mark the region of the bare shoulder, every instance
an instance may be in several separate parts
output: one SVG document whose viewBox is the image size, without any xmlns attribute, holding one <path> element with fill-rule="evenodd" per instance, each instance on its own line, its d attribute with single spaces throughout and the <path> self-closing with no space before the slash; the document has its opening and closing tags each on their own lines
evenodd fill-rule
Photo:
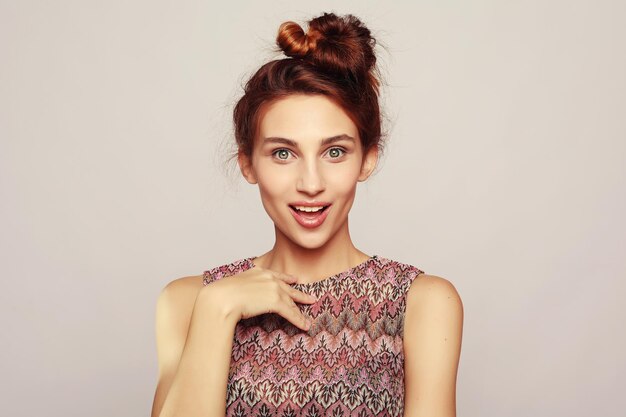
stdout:
<svg viewBox="0 0 626 417">
<path fill-rule="evenodd" d="M 198 293 L 203 287 L 203 275 L 180 277 L 171 281 L 162 289 L 157 301 L 156 311 L 157 317 L 157 333 L 167 333 L 170 337 L 173 332 L 186 333 L 189 322 Z M 165 338 L 164 342 L 170 338 Z"/>
<path fill-rule="evenodd" d="M 445 278 L 439 276 L 426 274 L 420 274 L 412 283 L 407 294 L 407 308 L 421 306 L 432 306 L 447 305 L 451 308 L 462 309 L 462 300 L 456 288 L 453 283 Z"/>
<path fill-rule="evenodd" d="M 443 326 L 455 332 L 462 328 L 463 323 L 464 309 L 462 299 L 453 283 L 447 279 L 436 275 L 420 274 L 417 278 L 413 280 L 406 296 L 406 320 L 409 328 L 416 328 L 426 326 L 432 329 L 432 326 Z"/>
<path fill-rule="evenodd" d="M 404 331 L 405 369 L 405 415 L 421 415 L 456 416 L 456 381 L 462 341 L 463 323 L 463 304 L 455 286 L 447 279 L 435 275 L 420 274 L 413 281 L 408 291 Z"/>
<path fill-rule="evenodd" d="M 167 297 L 172 297 L 176 299 L 181 298 L 185 298 L 192 295 L 195 297 L 198 291 L 203 288 L 203 275 L 197 275 L 193 276 L 187 276 L 175 279 L 169 282 L 162 290 L 161 295 Z"/>
<path fill-rule="evenodd" d="M 153 402 L 152 416 L 155 416 L 161 408 L 169 390 L 178 366 L 184 347 L 196 299 L 203 286 L 203 275 L 198 276 L 188 276 L 172 280 L 161 291 L 156 304 L 156 315 L 155 324 L 158 365 L 158 382 Z"/>
<path fill-rule="evenodd" d="M 182 351 L 193 311 L 196 299 L 203 285 L 203 276 L 187 276 L 170 281 L 162 290 L 157 300 L 156 313 L 156 332 L 160 366 L 162 372 L 172 371 L 171 365 L 176 362 Z"/>
<path fill-rule="evenodd" d="M 189 320 L 197 296 L 199 292 L 203 287 L 203 275 L 197 275 L 195 276 L 187 276 L 175 279 L 169 282 L 162 290 L 157 301 L 157 314 L 161 316 L 167 316 L 168 322 L 177 321 L 182 324 Z"/>
</svg>

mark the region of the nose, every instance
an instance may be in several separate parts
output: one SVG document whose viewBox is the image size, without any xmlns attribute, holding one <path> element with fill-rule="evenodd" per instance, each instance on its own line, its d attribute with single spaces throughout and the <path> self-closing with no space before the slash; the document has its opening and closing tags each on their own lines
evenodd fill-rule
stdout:
<svg viewBox="0 0 626 417">
<path fill-rule="evenodd" d="M 304 161 L 300 168 L 297 184 L 297 190 L 310 195 L 315 195 L 321 192 L 325 189 L 325 182 L 316 161 Z"/>
</svg>

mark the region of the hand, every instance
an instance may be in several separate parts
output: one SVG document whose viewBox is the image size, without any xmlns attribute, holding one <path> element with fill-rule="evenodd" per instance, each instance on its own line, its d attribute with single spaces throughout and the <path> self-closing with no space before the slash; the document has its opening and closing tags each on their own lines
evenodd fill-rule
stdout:
<svg viewBox="0 0 626 417">
<path fill-rule="evenodd" d="M 204 289 L 213 292 L 212 303 L 221 303 L 224 310 L 233 315 L 237 320 L 244 319 L 267 313 L 276 313 L 283 317 L 296 326 L 306 331 L 310 328 L 311 322 L 303 314 L 294 302 L 311 304 L 317 301 L 315 297 L 302 292 L 288 285 L 298 282 L 294 276 L 256 266 L 241 273 L 220 279 L 209 284 Z"/>
</svg>

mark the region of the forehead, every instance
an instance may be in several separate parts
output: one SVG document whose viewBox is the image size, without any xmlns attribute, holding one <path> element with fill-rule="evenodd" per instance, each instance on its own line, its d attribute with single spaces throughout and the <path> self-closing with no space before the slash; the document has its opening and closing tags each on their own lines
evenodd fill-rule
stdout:
<svg viewBox="0 0 626 417">
<path fill-rule="evenodd" d="M 285 97 L 275 101 L 262 108 L 259 117 L 259 134 L 261 138 L 274 136 L 291 138 L 298 141 L 303 140 L 316 140 L 341 134 L 347 134 L 355 138 L 358 138 L 358 129 L 343 108 L 330 99 L 322 95 L 305 95 L 299 94 Z"/>
</svg>

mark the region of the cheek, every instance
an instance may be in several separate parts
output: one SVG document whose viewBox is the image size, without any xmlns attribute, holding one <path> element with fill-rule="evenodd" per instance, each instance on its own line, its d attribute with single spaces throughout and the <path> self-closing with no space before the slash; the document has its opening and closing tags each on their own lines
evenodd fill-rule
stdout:
<svg viewBox="0 0 626 417">
<path fill-rule="evenodd" d="M 273 198 L 283 196 L 285 196 L 285 192 L 292 187 L 293 180 L 289 175 L 285 175 L 285 170 L 267 168 L 257 171 L 257 180 L 260 191 L 264 196 Z"/>
<path fill-rule="evenodd" d="M 340 199 L 346 201 L 354 198 L 358 182 L 358 173 L 343 171 L 345 172 L 337 172 L 333 175 L 328 176 L 328 180 L 326 182 L 326 188 L 331 196 L 336 199 Z"/>
<path fill-rule="evenodd" d="M 354 161 L 350 161 L 350 163 L 331 165 L 329 165 L 325 176 L 327 180 L 327 184 L 333 184 L 338 190 L 340 189 L 347 190 L 355 187 L 360 173 L 360 165 Z"/>
</svg>

